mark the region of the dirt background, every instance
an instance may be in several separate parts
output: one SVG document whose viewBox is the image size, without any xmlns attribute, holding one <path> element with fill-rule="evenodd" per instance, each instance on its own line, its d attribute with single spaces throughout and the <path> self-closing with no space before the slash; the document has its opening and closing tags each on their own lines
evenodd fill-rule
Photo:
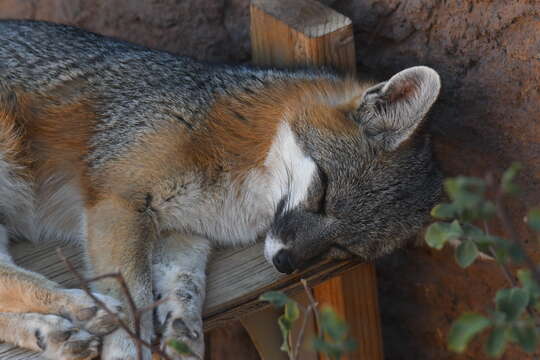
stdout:
<svg viewBox="0 0 540 360">
<path fill-rule="evenodd" d="M 488 170 L 498 174 L 514 160 L 519 160 L 526 166 L 520 181 L 526 191 L 519 205 L 513 204 L 512 213 L 516 223 L 521 224 L 523 206 L 540 204 L 540 1 L 478 0 L 380 0 L 325 0 L 327 4 L 351 18 L 355 28 L 358 64 L 361 72 L 383 79 L 406 67 L 421 64 L 429 65 L 440 73 L 443 84 L 442 94 L 431 115 L 430 127 L 433 133 L 438 157 L 446 174 L 484 175 Z M 0 18 L 31 18 L 71 24 L 152 47 L 207 60 L 232 62 L 249 61 L 249 0 L 0 0 Z M 481 346 L 477 343 L 464 355 L 450 354 L 445 349 L 446 334 L 453 319 L 464 310 L 484 310 L 490 303 L 495 290 L 505 282 L 494 264 L 480 263 L 465 271 L 456 266 L 450 251 L 436 252 L 420 247 L 411 247 L 379 261 L 377 265 L 385 350 L 387 359 L 484 359 Z M 213 359 L 257 359 L 241 329 L 233 327 L 211 334 L 209 353 Z M 523 353 L 513 349 L 503 359 L 528 359 Z M 519 225 L 522 236 L 531 236 Z"/>
</svg>

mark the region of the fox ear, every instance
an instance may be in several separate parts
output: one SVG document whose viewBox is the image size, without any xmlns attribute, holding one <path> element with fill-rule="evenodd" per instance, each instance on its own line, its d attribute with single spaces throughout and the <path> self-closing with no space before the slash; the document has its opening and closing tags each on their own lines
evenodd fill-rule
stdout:
<svg viewBox="0 0 540 360">
<path fill-rule="evenodd" d="M 431 68 L 423 66 L 418 66 L 401 71 L 385 82 L 380 83 L 366 90 L 360 102 L 356 117 L 365 129 L 367 134 L 378 143 L 387 151 L 395 150 L 401 143 L 411 137 L 420 124 L 435 101 L 439 93 L 441 85 L 439 75 Z"/>
</svg>

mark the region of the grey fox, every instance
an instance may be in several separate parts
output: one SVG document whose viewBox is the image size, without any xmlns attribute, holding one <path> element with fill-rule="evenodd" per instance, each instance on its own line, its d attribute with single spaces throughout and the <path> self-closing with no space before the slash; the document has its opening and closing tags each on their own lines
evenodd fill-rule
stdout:
<svg viewBox="0 0 540 360">
<path fill-rule="evenodd" d="M 89 359 L 98 355 L 98 346 L 102 341 L 102 359 L 135 359 L 135 346 L 123 331 L 79 289 L 64 289 L 55 283 L 15 265 L 7 252 L 9 236 L 20 236 L 36 242 L 59 237 L 80 243 L 85 252 L 89 273 L 99 274 L 121 270 L 140 307 L 153 302 L 155 297 L 170 296 L 170 300 L 158 306 L 156 320 L 164 339 L 177 338 L 187 343 L 200 358 L 203 353 L 202 312 L 207 257 L 213 244 L 242 245 L 265 237 L 265 257 L 281 272 L 290 273 L 321 257 L 342 258 L 352 256 L 373 259 L 396 248 L 421 228 L 440 193 L 441 175 L 432 156 L 430 139 L 421 125 L 440 90 L 440 78 L 434 70 L 423 66 L 408 68 L 382 83 L 372 84 L 324 70 L 294 70 L 263 69 L 247 66 L 213 65 L 115 40 L 68 26 L 32 21 L 0 21 L 0 340 L 41 352 L 50 359 Z M 120 314 L 124 300 L 117 284 L 103 280 L 93 291 Z M 148 340 L 154 335 L 154 320 L 150 314 L 143 319 L 143 337 Z"/>
</svg>

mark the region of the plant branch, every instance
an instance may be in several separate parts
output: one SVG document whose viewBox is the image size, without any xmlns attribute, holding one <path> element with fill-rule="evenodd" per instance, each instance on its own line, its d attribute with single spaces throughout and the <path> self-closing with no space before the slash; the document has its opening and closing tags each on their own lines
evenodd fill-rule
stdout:
<svg viewBox="0 0 540 360">
<path fill-rule="evenodd" d="M 511 221 L 506 209 L 504 205 L 504 195 L 501 189 L 497 194 L 495 205 L 497 214 L 503 225 L 509 235 L 512 242 L 518 245 L 521 249 L 523 253 L 524 259 L 526 264 L 530 269 L 537 284 L 540 284 L 540 272 L 537 266 L 533 260 L 528 254 L 525 249 L 525 245 L 521 239 Z"/>
<path fill-rule="evenodd" d="M 134 342 L 137 348 L 137 359 L 142 360 L 142 347 L 148 348 L 151 352 L 152 350 L 164 360 L 172 360 L 164 351 L 158 348 L 156 349 L 148 342 L 141 338 L 140 333 L 140 318 L 142 314 L 153 309 L 163 303 L 167 298 L 139 309 L 136 308 L 135 302 L 124 278 L 120 272 L 100 275 L 90 279 L 86 279 L 80 274 L 71 261 L 65 257 L 61 249 L 57 249 L 57 253 L 69 270 L 78 280 L 82 289 L 96 304 L 100 308 L 106 312 L 109 316 L 113 317 L 120 328 L 123 329 Z M 114 279 L 119 283 L 126 298 L 131 312 L 134 316 L 135 332 L 122 320 L 118 314 L 113 312 L 105 303 L 93 294 L 89 287 L 89 283 L 104 279 Z"/>
<path fill-rule="evenodd" d="M 497 262 L 497 263 L 501 271 L 507 280 L 507 281 L 511 287 L 515 287 L 516 283 L 511 272 L 506 265 L 498 261 Z M 483 223 L 486 235 L 490 234 L 489 226 L 485 220 Z M 489 248 L 490 252 L 494 259 L 496 259 L 496 254 L 494 249 L 493 246 L 489 246 Z"/>
<path fill-rule="evenodd" d="M 315 323 L 319 337 L 322 337 L 322 332 L 319 314 L 317 310 L 318 303 L 316 302 L 310 289 L 305 279 L 301 279 L 301 282 L 303 286 L 308 297 L 308 299 L 314 315 Z"/>
</svg>

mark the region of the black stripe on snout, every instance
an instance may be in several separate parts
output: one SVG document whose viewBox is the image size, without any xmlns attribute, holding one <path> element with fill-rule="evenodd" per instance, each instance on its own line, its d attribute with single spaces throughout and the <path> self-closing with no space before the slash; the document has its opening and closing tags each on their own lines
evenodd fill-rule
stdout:
<svg viewBox="0 0 540 360">
<path fill-rule="evenodd" d="M 288 195 L 284 195 L 278 203 L 274 217 L 274 222 L 285 212 L 285 208 L 289 198 Z"/>
</svg>

